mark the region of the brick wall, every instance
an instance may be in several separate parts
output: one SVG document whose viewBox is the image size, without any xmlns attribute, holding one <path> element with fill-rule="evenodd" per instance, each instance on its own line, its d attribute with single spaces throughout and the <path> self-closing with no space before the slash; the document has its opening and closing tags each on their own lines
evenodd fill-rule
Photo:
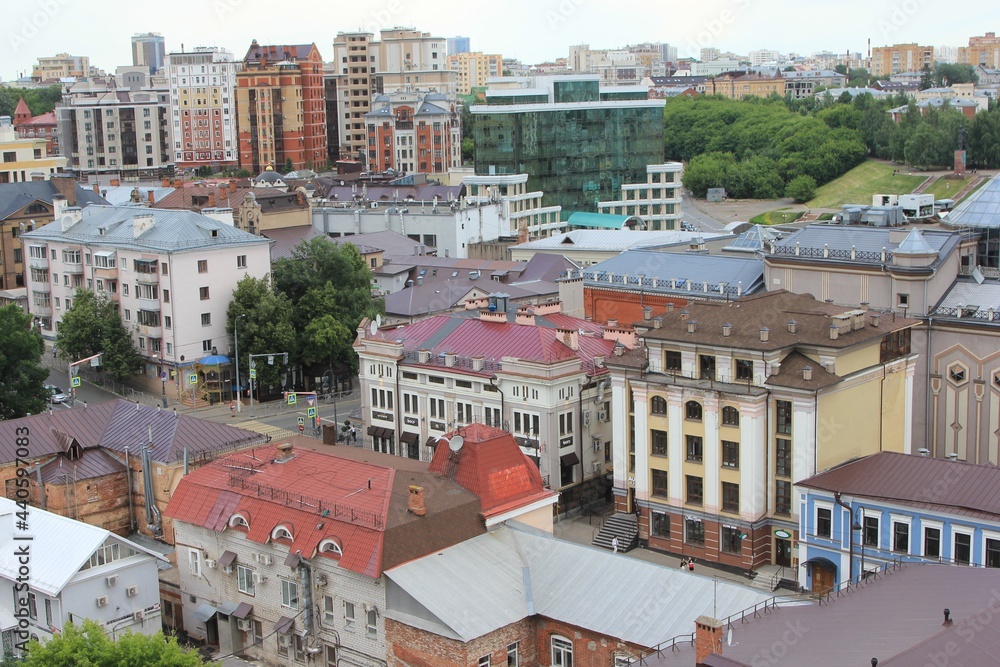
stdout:
<svg viewBox="0 0 1000 667">
<path fill-rule="evenodd" d="M 535 626 L 536 652 L 540 659 L 539 665 L 549 665 L 551 660 L 551 636 L 558 635 L 571 641 L 573 645 L 573 667 L 607 667 L 615 664 L 615 654 L 638 656 L 642 649 L 595 632 L 538 615 Z"/>
<path fill-rule="evenodd" d="M 666 303 L 673 303 L 678 307 L 682 307 L 688 303 L 685 299 L 664 296 L 659 294 L 641 293 L 632 291 L 596 289 L 584 287 L 584 314 L 597 322 L 605 322 L 610 319 L 616 319 L 623 324 L 641 323 L 643 319 L 643 306 L 653 307 L 652 317 L 661 316 L 666 312 Z M 652 322 L 647 324 L 652 329 Z"/>
<path fill-rule="evenodd" d="M 517 642 L 520 667 L 531 667 L 538 664 L 534 634 L 535 622 L 529 618 L 509 625 L 465 643 L 428 632 L 387 618 L 386 625 L 387 655 L 389 667 L 478 667 L 480 657 L 491 655 L 491 665 L 507 665 L 507 647 Z"/>
</svg>

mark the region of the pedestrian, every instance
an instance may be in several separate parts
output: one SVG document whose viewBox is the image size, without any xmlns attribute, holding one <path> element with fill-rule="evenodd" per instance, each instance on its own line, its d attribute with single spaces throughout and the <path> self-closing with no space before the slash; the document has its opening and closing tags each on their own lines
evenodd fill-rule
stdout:
<svg viewBox="0 0 1000 667">
<path fill-rule="evenodd" d="M 353 442 L 356 443 L 357 441 L 357 432 L 355 426 L 352 424 L 350 428 L 350 434 Z"/>
<path fill-rule="evenodd" d="M 614 536 L 611 542 L 613 553 L 618 553 L 619 542 L 617 536 Z"/>
<path fill-rule="evenodd" d="M 231 416 L 235 416 L 236 407 L 235 402 L 231 401 L 230 406 Z"/>
<path fill-rule="evenodd" d="M 686 570 L 687 566 L 688 565 L 687 560 L 682 558 L 680 562 L 680 567 L 681 571 L 682 571 Z"/>
<path fill-rule="evenodd" d="M 690 571 L 694 571 L 694 565 L 695 565 L 693 557 L 689 559 L 688 564 L 688 570 Z"/>
</svg>

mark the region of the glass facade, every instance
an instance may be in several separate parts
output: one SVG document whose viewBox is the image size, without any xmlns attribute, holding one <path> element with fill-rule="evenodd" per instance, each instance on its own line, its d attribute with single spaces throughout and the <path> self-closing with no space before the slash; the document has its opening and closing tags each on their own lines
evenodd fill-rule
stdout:
<svg viewBox="0 0 1000 667">
<path fill-rule="evenodd" d="M 595 94 L 586 107 L 559 108 L 550 104 L 534 109 L 528 104 L 516 105 L 518 110 L 472 112 L 476 114 L 475 131 L 475 170 L 477 174 L 528 174 L 527 189 L 544 191 L 543 205 L 561 205 L 563 220 L 574 211 L 597 211 L 596 202 L 621 199 L 620 185 L 646 181 L 646 165 L 662 163 L 664 159 L 663 135 L 664 129 L 662 106 L 622 106 L 613 102 L 598 102 Z M 566 100 L 582 93 L 569 85 L 580 87 L 586 83 L 590 95 L 593 82 L 560 82 L 561 96 Z"/>
</svg>

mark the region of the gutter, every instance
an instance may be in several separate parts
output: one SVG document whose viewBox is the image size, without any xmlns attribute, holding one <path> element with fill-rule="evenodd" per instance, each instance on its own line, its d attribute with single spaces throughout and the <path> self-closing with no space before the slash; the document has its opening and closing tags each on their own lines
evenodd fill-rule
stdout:
<svg viewBox="0 0 1000 667">
<path fill-rule="evenodd" d="M 835 503 L 848 510 L 849 516 L 848 526 L 849 548 L 849 581 L 853 581 L 853 568 L 854 550 L 853 531 L 854 517 L 852 508 L 841 499 L 842 493 L 838 491 L 834 493 Z"/>
</svg>

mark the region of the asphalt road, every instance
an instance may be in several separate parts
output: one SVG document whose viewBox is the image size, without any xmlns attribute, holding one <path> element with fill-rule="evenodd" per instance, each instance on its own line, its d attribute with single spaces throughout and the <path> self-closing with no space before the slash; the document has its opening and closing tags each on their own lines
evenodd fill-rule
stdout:
<svg viewBox="0 0 1000 667">
<path fill-rule="evenodd" d="M 113 393 L 91 384 L 84 381 L 81 387 L 77 389 L 76 399 L 78 403 L 85 402 L 89 405 L 101 403 L 121 398 Z M 46 384 L 54 385 L 58 387 L 68 396 L 69 392 L 68 377 L 65 371 L 50 370 Z M 64 409 L 68 409 L 69 406 L 64 404 L 53 404 L 53 410 Z"/>
<path fill-rule="evenodd" d="M 725 224 L 698 210 L 688 192 L 684 189 L 682 192 L 682 203 L 683 219 L 696 227 L 702 231 L 723 231 Z"/>
</svg>

